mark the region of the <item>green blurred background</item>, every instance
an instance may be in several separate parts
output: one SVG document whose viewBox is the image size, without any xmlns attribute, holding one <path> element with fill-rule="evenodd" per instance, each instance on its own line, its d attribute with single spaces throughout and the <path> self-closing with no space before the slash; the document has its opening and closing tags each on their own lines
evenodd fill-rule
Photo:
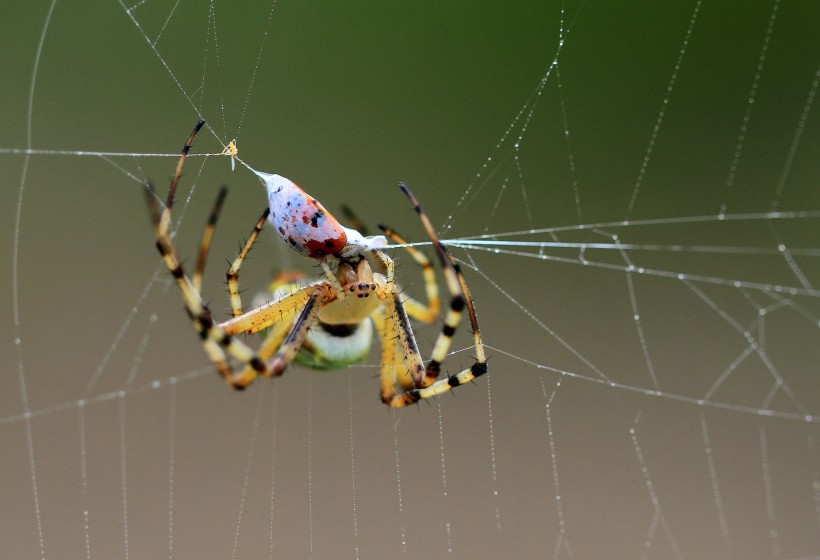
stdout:
<svg viewBox="0 0 820 560">
<path fill-rule="evenodd" d="M 461 252 L 486 341 L 491 347 L 491 376 L 435 404 L 391 414 L 378 402 L 377 351 L 368 365 L 332 375 L 292 368 L 282 379 L 234 395 L 213 374 L 154 249 L 140 181 L 150 177 L 164 190 L 175 159 L 0 154 L 2 299 L 0 303 L 0 429 L 3 556 L 19 558 L 136 557 L 389 557 L 530 558 L 547 556 L 585 558 L 787 558 L 820 555 L 820 453 L 813 445 L 817 425 L 692 404 L 565 377 L 551 400 L 561 370 L 596 378 L 592 364 L 618 383 L 652 389 L 623 272 L 475 251 Z M 750 212 L 820 210 L 817 107 L 808 113 L 781 197 L 776 194 L 820 60 L 820 9 L 815 2 L 589 2 L 560 3 L 420 2 L 280 2 L 269 4 L 147 1 L 128 12 L 119 2 L 57 3 L 43 45 L 31 114 L 27 108 L 35 55 L 49 3 L 7 2 L 1 24 L 0 148 L 26 148 L 29 117 L 33 149 L 176 153 L 200 115 L 212 127 L 196 140 L 195 153 L 214 153 L 235 138 L 242 158 L 257 169 L 285 174 L 334 210 L 347 203 L 371 226 L 386 222 L 411 239 L 424 239 L 415 215 L 395 185 L 406 180 L 447 237 L 645 218 L 672 218 Z M 656 277 L 634 278 L 644 332 L 660 388 L 675 397 L 700 398 L 749 343 L 684 283 Z M 180 192 L 178 246 L 189 261 L 219 185 L 232 187 L 214 245 L 204 293 L 217 312 L 228 309 L 223 270 L 265 204 L 264 192 L 248 172 L 222 158 L 190 159 Z M 798 297 L 765 320 L 767 354 L 806 410 L 776 392 L 769 408 L 795 414 L 820 412 L 817 296 Z M 677 225 L 605 231 L 629 242 L 820 248 L 818 219 L 795 222 Z M 629 254 L 641 266 L 741 280 L 801 285 L 779 256 L 681 255 L 666 252 Z M 713 396 L 733 408 L 762 406 L 772 385 L 771 372 L 753 356 Z M 315 267 L 264 235 L 240 279 L 248 301 L 276 270 Z M 763 292 L 698 286 L 757 338 L 760 326 L 754 307 L 774 301 Z M 460 333 L 448 366 L 451 373 L 471 364 L 470 336 Z M 401 282 L 414 294 L 421 293 L 421 275 L 399 251 Z M 17 300 L 13 299 L 15 221 L 23 169 L 26 173 L 17 251 Z M 820 273 L 817 258 L 797 257 L 806 281 L 816 289 Z M 542 94 L 532 97 L 557 52 L 562 18 L 565 44 Z M 603 235 L 586 231 L 557 237 L 563 241 L 612 241 Z M 439 326 L 418 328 L 419 343 L 429 351 Z M 623 265 L 619 255 L 589 252 L 588 259 Z M 743 144 L 731 187 L 727 183 L 740 133 Z M 20 368 L 30 410 L 45 412 L 25 421 Z M 627 206 L 640 175 L 640 195 L 631 213 Z M 531 235 L 522 240 L 553 241 L 549 235 Z M 575 260 L 577 250 L 549 254 Z M 527 122 L 518 151 L 511 147 Z M 38 500 L 33 499 L 32 456 Z"/>
</svg>

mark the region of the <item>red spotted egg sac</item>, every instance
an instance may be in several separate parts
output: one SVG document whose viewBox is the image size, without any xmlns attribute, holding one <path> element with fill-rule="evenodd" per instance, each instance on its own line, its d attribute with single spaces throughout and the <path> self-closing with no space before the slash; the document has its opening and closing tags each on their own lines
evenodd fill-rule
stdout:
<svg viewBox="0 0 820 560">
<path fill-rule="evenodd" d="M 290 180 L 279 175 L 255 172 L 262 180 L 268 192 L 270 212 L 269 219 L 275 230 L 286 244 L 301 254 L 313 258 L 320 258 L 341 252 L 347 242 L 347 237 L 344 229 L 334 217 L 315 199 Z"/>
</svg>

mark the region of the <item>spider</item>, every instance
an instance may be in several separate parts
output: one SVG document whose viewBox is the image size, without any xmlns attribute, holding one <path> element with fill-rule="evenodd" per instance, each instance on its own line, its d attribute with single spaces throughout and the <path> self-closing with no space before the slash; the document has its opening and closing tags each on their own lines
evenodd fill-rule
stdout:
<svg viewBox="0 0 820 560">
<path fill-rule="evenodd" d="M 170 231 L 174 196 L 186 158 L 195 137 L 205 122 L 200 120 L 189 135 L 172 178 L 165 206 L 161 207 L 150 181 L 146 186 L 146 196 L 156 235 L 156 246 L 181 291 L 184 304 L 208 356 L 226 382 L 236 389 L 244 389 L 258 376 L 277 377 L 295 360 L 317 369 L 342 368 L 363 360 L 369 351 L 374 327 L 381 338 L 381 400 L 391 407 L 401 407 L 447 392 L 480 376 L 488 371 L 473 302 L 457 261 L 439 239 L 431 223 L 412 193 L 403 183 L 398 184 L 415 209 L 437 254 L 450 296 L 449 309 L 426 367 L 420 354 L 409 317 L 430 324 L 437 319 L 440 303 L 434 270 L 428 258 L 412 247 L 405 248 L 423 270 L 427 304 L 402 294 L 395 280 L 393 260 L 381 250 L 388 244 L 384 235 L 366 237 L 357 230 L 344 227 L 315 199 L 285 177 L 255 171 L 268 191 L 269 207 L 264 210 L 226 275 L 233 318 L 217 323 L 199 291 L 212 235 L 227 192 L 224 187 L 219 193 L 200 243 L 199 255 L 192 278 L 183 271 Z M 318 262 L 324 272 L 323 279 L 304 284 L 292 275 L 281 277 L 274 284 L 272 298 L 244 312 L 238 284 L 239 269 L 267 220 L 286 244 L 299 253 Z M 472 325 L 476 356 L 473 366 L 439 380 L 441 367 L 465 307 Z M 269 329 L 257 350 L 252 349 L 236 335 L 254 333 Z M 406 244 L 398 234 L 384 226 L 379 226 L 387 237 L 401 244 Z M 231 358 L 243 367 L 236 373 L 231 366 Z"/>
</svg>

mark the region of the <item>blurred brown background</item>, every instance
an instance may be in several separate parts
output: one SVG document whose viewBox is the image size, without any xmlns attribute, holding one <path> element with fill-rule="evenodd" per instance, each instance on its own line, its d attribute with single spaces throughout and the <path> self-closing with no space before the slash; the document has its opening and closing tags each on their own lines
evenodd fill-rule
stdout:
<svg viewBox="0 0 820 560">
<path fill-rule="evenodd" d="M 175 159 L 33 155 L 28 162 L 17 249 L 17 301 L 13 300 L 15 220 L 24 155 L 0 152 L 0 287 L 0 481 L 0 549 L 4 558 L 260 558 L 541 558 L 791 558 L 820 556 L 820 452 L 813 445 L 818 423 L 755 414 L 772 390 L 773 371 L 753 352 L 711 396 L 717 407 L 686 401 L 701 398 L 750 343 L 719 312 L 729 315 L 756 339 L 801 406 L 778 389 L 766 406 L 793 416 L 820 412 L 818 297 L 806 294 L 779 300 L 763 291 L 695 283 L 717 310 L 678 279 L 633 275 L 634 290 L 661 397 L 558 374 L 558 370 L 642 389 L 654 389 L 635 326 L 625 272 L 481 251 L 460 252 L 491 356 L 491 376 L 431 404 L 391 413 L 378 402 L 377 350 L 367 365 L 328 375 L 294 367 L 277 382 L 261 381 L 242 394 L 227 390 L 210 367 L 155 251 L 140 182 L 151 177 L 164 193 Z M 236 137 L 242 158 L 258 169 L 288 175 L 332 210 L 349 203 L 370 227 L 384 221 L 411 239 L 424 239 L 417 218 L 394 185 L 406 180 L 447 237 L 664 217 L 660 226 L 513 237 L 525 241 L 621 242 L 762 247 L 820 248 L 818 219 L 672 224 L 672 218 L 731 213 L 820 210 L 817 107 L 804 111 L 820 62 L 820 8 L 813 2 L 634 3 L 588 2 L 566 4 L 559 77 L 554 70 L 530 117 L 517 118 L 556 55 L 562 13 L 559 3 L 279 3 L 267 4 L 147 2 L 126 9 L 118 3 L 57 3 L 43 44 L 31 115 L 27 112 L 30 76 L 49 4 L 7 3 L 1 25 L 0 149 L 26 148 L 29 115 L 32 147 L 40 149 L 177 153 L 198 116 L 195 106 L 215 132 L 200 135 L 193 151 L 212 154 Z M 228 310 L 223 271 L 266 202 L 255 178 L 222 158 L 190 159 L 180 192 L 178 246 L 190 265 L 205 218 L 220 184 L 232 187 L 213 247 L 204 291 L 216 311 Z M 667 250 L 628 252 L 636 266 L 815 290 L 820 276 L 817 256 L 796 256 L 806 287 L 778 254 L 682 254 Z M 248 302 L 274 271 L 297 267 L 314 274 L 316 268 L 263 235 L 240 277 Z M 470 338 L 462 327 L 447 365 L 451 373 L 471 364 Z M 423 287 L 417 267 L 399 250 L 401 283 L 418 295 Z M 663 112 L 634 210 L 626 210 L 662 108 Z M 617 251 L 588 251 L 589 261 L 625 265 Z M 416 336 L 428 352 L 440 326 L 421 327 Z M 743 143 L 731 187 L 727 183 L 740 133 Z M 578 250 L 552 250 L 546 255 L 577 260 Z M 695 12 L 694 24 L 679 70 L 675 68 Z M 513 121 L 517 124 L 498 151 L 496 144 Z M 20 379 L 33 417 L 26 420 Z M 512 145 L 527 121 L 517 157 Z M 775 306 L 761 321 L 755 306 Z M 789 155 L 803 114 L 798 149 Z M 790 160 L 781 197 L 775 193 Z"/>
</svg>

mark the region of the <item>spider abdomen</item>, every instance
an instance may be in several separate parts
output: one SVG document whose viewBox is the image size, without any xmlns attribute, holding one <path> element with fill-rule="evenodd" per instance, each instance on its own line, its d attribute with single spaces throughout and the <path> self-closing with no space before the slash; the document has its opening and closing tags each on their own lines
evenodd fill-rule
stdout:
<svg viewBox="0 0 820 560">
<path fill-rule="evenodd" d="M 372 321 L 368 318 L 359 323 L 346 325 L 342 328 L 338 325 L 330 325 L 320 322 L 310 330 L 305 341 L 297 354 L 295 361 L 310 368 L 322 370 L 329 370 L 342 368 L 362 362 L 369 356 L 373 333 Z"/>
</svg>

